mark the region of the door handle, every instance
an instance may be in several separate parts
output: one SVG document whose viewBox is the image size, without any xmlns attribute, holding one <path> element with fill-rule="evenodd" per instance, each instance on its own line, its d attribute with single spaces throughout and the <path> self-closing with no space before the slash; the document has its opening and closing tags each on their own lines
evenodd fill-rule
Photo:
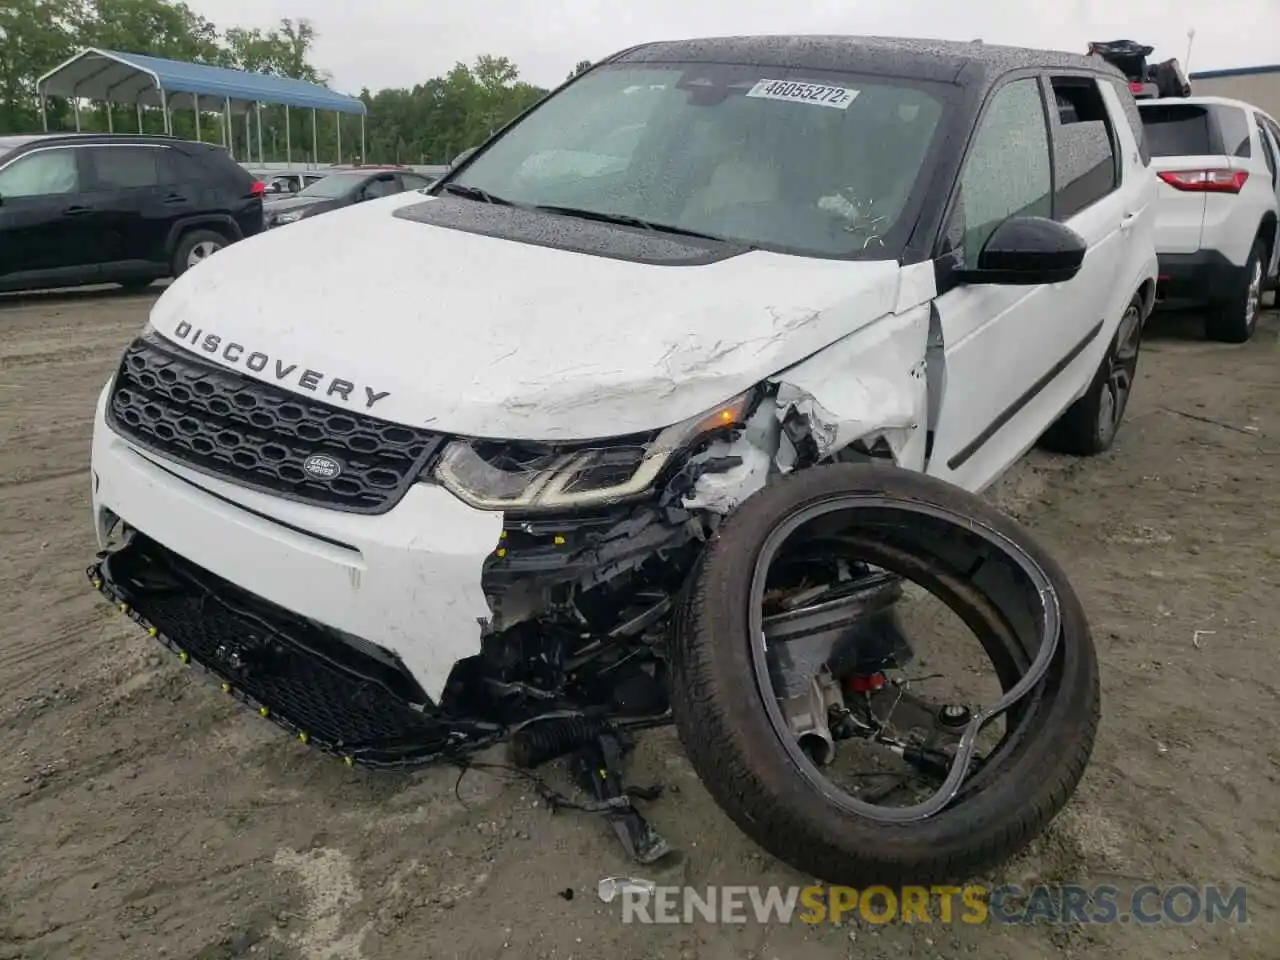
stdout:
<svg viewBox="0 0 1280 960">
<path fill-rule="evenodd" d="M 66 216 L 73 216 L 86 214 L 91 211 L 91 207 L 80 205 L 73 205 L 66 208 L 61 213 Z"/>
<path fill-rule="evenodd" d="M 1126 231 L 1133 227 L 1138 218 L 1138 213 L 1129 213 L 1124 216 L 1120 222 L 1120 228 L 1122 231 Z"/>
<path fill-rule="evenodd" d="M 175 194 L 170 194 L 164 198 L 164 203 L 179 203 L 186 202 L 187 198 L 183 195 Z"/>
</svg>

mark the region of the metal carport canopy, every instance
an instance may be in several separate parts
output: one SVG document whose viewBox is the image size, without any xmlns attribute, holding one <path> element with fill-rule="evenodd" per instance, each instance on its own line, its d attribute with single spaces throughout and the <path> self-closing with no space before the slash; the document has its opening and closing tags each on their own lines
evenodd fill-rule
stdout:
<svg viewBox="0 0 1280 960">
<path fill-rule="evenodd" d="M 365 115 L 367 106 L 359 98 L 337 93 L 322 86 L 294 79 L 88 47 L 39 78 L 37 85 L 37 94 L 124 104 L 174 108 L 195 106 L 195 97 L 210 97 L 239 106 L 242 112 L 255 103 L 281 104 L 292 107 Z"/>
</svg>

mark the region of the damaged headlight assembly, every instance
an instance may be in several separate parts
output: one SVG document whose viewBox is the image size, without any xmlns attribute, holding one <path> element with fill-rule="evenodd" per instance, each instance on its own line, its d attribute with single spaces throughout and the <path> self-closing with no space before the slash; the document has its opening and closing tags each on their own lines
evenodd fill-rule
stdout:
<svg viewBox="0 0 1280 960">
<path fill-rule="evenodd" d="M 760 396 L 755 388 L 705 412 L 657 432 L 610 439 L 565 444 L 467 439 L 452 441 L 425 479 L 439 483 L 468 505 L 483 511 L 509 510 L 521 512 L 562 511 L 629 500 L 644 495 L 674 457 L 710 434 L 743 426 Z"/>
</svg>

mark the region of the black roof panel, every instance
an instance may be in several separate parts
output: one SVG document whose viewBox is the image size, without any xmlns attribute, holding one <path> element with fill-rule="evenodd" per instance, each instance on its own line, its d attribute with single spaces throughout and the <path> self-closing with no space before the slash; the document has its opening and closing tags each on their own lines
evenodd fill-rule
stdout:
<svg viewBox="0 0 1280 960">
<path fill-rule="evenodd" d="M 965 41 L 829 35 L 761 35 L 654 42 L 622 52 L 614 58 L 615 62 L 719 62 L 781 67 L 838 70 L 956 82 L 965 67 L 977 67 L 976 75 L 989 82 L 1013 70 L 1039 67 L 1090 71 L 1124 79 L 1119 71 L 1097 58 L 1081 54 L 988 44 L 978 41 Z"/>
</svg>

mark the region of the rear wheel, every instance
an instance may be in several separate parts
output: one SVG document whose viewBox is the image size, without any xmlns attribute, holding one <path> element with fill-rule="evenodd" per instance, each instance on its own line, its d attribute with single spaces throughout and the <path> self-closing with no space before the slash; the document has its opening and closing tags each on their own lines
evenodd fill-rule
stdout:
<svg viewBox="0 0 1280 960">
<path fill-rule="evenodd" d="M 227 245 L 226 237 L 216 232 L 208 230 L 194 230 L 183 235 L 175 248 L 172 265 L 172 272 L 174 277 L 180 276 L 188 270 L 214 254 Z"/>
<path fill-rule="evenodd" d="M 1228 343 L 1246 343 L 1253 335 L 1261 308 L 1261 302 L 1264 279 L 1265 245 L 1260 237 L 1254 243 L 1242 275 L 1235 288 L 1225 299 L 1211 306 L 1206 318 L 1206 334 L 1212 340 Z"/>
<path fill-rule="evenodd" d="M 1112 444 L 1124 415 L 1136 376 L 1143 329 L 1143 302 L 1140 294 L 1135 296 L 1125 311 L 1116 334 L 1085 395 L 1076 401 L 1046 432 L 1040 442 L 1041 446 L 1056 452 L 1082 456 L 1094 455 L 1106 451 Z"/>
<path fill-rule="evenodd" d="M 973 495 L 933 478 L 887 466 L 843 464 L 807 469 L 768 486 L 744 502 L 710 540 L 672 626 L 672 708 L 686 753 L 712 796 L 742 830 L 768 851 L 796 868 L 829 882 L 855 885 L 940 882 L 963 879 L 1016 853 L 1067 803 L 1088 761 L 1096 733 L 1100 699 L 1095 652 L 1081 605 L 1062 571 L 1024 529 Z M 835 722 L 800 729 L 773 677 L 778 663 L 795 672 L 806 662 L 822 677 L 836 657 L 808 658 L 804 644 L 822 624 L 850 622 L 839 609 L 857 589 L 830 590 L 814 600 L 814 565 L 785 602 L 812 604 L 781 616 L 765 614 L 776 572 L 815 543 L 842 543 L 880 573 L 912 580 L 953 610 L 988 652 L 1002 693 L 992 706 L 975 708 L 970 724 L 999 714 L 1004 736 L 982 756 L 960 752 L 980 738 L 974 727 L 953 733 L 951 760 L 934 761 L 939 785 L 929 800 L 904 807 L 886 807 L 830 780 L 834 752 L 886 743 L 903 758 L 922 752 L 879 732 L 867 737 L 865 725 L 853 715 L 867 689 L 911 700 L 910 680 L 866 684 L 866 672 L 836 679 L 835 692 L 807 703 L 826 703 Z M 860 657 L 884 655 L 883 635 L 855 628 Z M 927 716 L 957 716 L 955 702 Z"/>
</svg>

